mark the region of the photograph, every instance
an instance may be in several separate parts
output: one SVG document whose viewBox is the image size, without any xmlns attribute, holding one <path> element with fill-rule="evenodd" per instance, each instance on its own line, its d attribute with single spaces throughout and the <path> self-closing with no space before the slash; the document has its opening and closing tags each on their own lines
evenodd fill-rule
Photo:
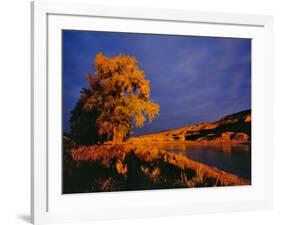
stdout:
<svg viewBox="0 0 281 225">
<path fill-rule="evenodd" d="M 252 176 L 251 161 L 251 102 L 252 42 L 251 38 L 243 38 L 164 34 L 115 32 L 109 31 L 71 30 L 63 29 L 62 34 L 62 70 L 61 74 L 62 86 L 62 153 L 62 194 L 127 191 L 185 188 L 203 188 L 250 185 Z"/>
</svg>

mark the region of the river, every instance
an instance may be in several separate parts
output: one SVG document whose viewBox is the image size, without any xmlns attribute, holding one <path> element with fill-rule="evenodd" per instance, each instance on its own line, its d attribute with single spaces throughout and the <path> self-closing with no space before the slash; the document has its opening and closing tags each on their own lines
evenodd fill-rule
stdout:
<svg viewBox="0 0 281 225">
<path fill-rule="evenodd" d="M 174 143 L 167 143 L 163 144 L 159 144 L 158 147 L 164 150 L 178 154 L 183 155 L 191 159 L 205 164 L 209 166 L 218 168 L 219 169 L 230 173 L 235 174 L 243 178 L 251 180 L 251 150 L 250 145 L 237 144 L 233 145 L 227 144 L 221 145 L 223 144 L 196 144 Z"/>
</svg>

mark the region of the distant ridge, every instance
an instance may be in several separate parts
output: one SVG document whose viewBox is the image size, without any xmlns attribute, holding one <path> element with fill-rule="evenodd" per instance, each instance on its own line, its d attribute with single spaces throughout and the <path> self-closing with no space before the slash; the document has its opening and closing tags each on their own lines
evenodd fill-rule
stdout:
<svg viewBox="0 0 281 225">
<path fill-rule="evenodd" d="M 178 129 L 161 131 L 158 133 L 153 134 L 149 134 L 137 137 L 133 137 L 128 140 L 131 142 L 173 142 L 177 141 L 196 142 L 205 143 L 203 142 L 222 143 L 228 142 L 239 143 L 250 143 L 251 137 L 251 109 L 246 110 L 227 115 L 220 119 L 220 120 L 209 123 L 205 122 L 194 125 L 186 126 Z"/>
</svg>

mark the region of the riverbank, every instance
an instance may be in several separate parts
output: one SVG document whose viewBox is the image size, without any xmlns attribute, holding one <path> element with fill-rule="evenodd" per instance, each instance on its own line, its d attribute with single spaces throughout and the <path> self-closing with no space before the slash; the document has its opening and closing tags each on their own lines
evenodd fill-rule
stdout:
<svg viewBox="0 0 281 225">
<path fill-rule="evenodd" d="M 194 146 L 211 146 L 209 145 L 216 146 L 224 146 L 227 148 L 230 146 L 251 146 L 251 142 L 249 141 L 245 142 L 235 141 L 216 141 L 218 140 L 210 141 L 205 141 L 197 142 L 199 141 L 179 140 L 170 140 L 172 141 L 159 140 L 145 141 L 147 140 L 141 141 L 134 141 L 134 139 L 130 139 L 125 143 L 138 146 L 149 144 L 161 146 L 161 145 L 165 146 L 166 145 L 175 145 L 179 146 L 183 145 Z M 107 142 L 106 145 L 111 145 L 111 142 Z"/>
<path fill-rule="evenodd" d="M 92 192 L 113 191 L 140 190 L 154 189 L 173 188 L 208 187 L 219 186 L 249 185 L 250 181 L 231 174 L 192 160 L 184 156 L 161 150 L 154 144 L 146 144 L 125 144 L 116 146 L 106 145 L 95 145 L 87 147 L 83 146 L 81 147 L 65 149 L 64 153 L 63 190 L 64 193 L 73 193 Z"/>
</svg>

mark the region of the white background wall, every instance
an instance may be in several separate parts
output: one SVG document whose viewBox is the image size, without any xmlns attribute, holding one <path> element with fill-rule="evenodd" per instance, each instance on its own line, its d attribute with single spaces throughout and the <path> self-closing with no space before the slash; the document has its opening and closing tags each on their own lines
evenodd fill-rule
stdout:
<svg viewBox="0 0 281 225">
<path fill-rule="evenodd" d="M 0 118 L 0 206 L 0 224 L 25 224 L 29 222 L 30 206 L 30 2 L 27 0 L 8 0 L 0 2 L 0 86 L 0 97 L 1 101 Z M 245 224 L 281 224 L 280 190 L 281 190 L 280 182 L 281 136 L 281 111 L 280 105 L 281 87 L 280 71 L 281 50 L 280 46 L 281 34 L 281 10 L 280 1 L 268 0 L 191 0 L 102 0 L 88 0 L 87 2 L 115 5 L 140 6 L 144 7 L 181 9 L 207 11 L 274 15 L 274 24 L 275 88 L 275 147 L 274 164 L 275 172 L 274 176 L 275 180 L 274 187 L 275 195 L 274 210 L 270 211 L 263 211 L 232 213 L 200 215 L 149 219 L 140 219 L 99 222 L 94 224 L 100 224 L 109 225 L 116 224 L 120 225 L 143 224 L 198 224 L 226 224 L 230 225 Z"/>
</svg>

